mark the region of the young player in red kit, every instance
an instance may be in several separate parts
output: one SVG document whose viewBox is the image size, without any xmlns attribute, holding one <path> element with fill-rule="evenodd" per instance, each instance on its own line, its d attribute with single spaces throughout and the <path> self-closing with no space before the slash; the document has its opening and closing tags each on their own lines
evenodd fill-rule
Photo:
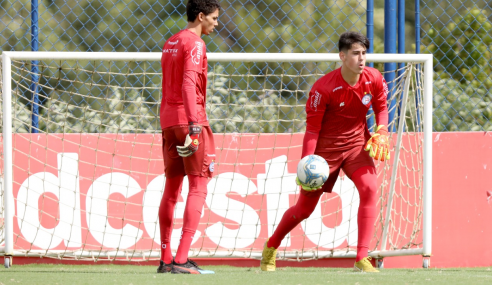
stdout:
<svg viewBox="0 0 492 285">
<path fill-rule="evenodd" d="M 187 28 L 169 38 L 164 45 L 161 59 L 162 75 L 162 89 L 163 95 L 161 105 L 160 115 L 163 143 L 163 153 L 166 179 L 164 192 L 159 209 L 159 215 L 161 246 L 161 258 L 157 273 L 211 274 L 215 272 L 201 269 L 195 262 L 188 259 L 188 253 L 200 219 L 207 192 L 207 182 L 212 176 L 214 169 L 215 149 L 212 132 L 208 122 L 205 108 L 206 98 L 207 72 L 208 67 L 205 44 L 201 38 L 202 34 L 209 35 L 217 25 L 220 7 L 218 0 L 189 0 L 186 9 L 188 20 Z M 170 239 L 173 223 L 174 209 L 180 195 L 184 175 L 188 175 L 189 185 L 189 192 L 184 214 L 182 232 L 179 246 L 174 260 L 171 252 Z"/>
<path fill-rule="evenodd" d="M 329 178 L 323 186 L 316 189 L 302 188 L 297 203 L 286 211 L 273 235 L 265 243 L 261 263 L 261 271 L 275 271 L 276 252 L 283 238 L 303 220 L 311 215 L 324 192 L 331 192 L 341 169 L 353 181 L 359 192 L 360 204 L 358 211 L 358 239 L 356 260 L 354 270 L 362 272 L 379 272 L 371 265 L 368 250 L 377 214 L 376 210 L 377 194 L 377 175 L 373 159 L 384 161 L 389 158 L 388 129 L 387 131 L 388 117 L 386 101 L 388 92 L 386 82 L 378 70 L 365 66 L 366 58 L 366 51 L 369 47 L 369 41 L 364 35 L 354 32 L 345 32 L 339 38 L 339 55 L 343 65 L 316 81 L 311 90 L 306 104 L 307 122 L 306 131 L 303 142 L 302 157 L 315 154 L 325 158 L 330 168 Z M 371 136 L 367 128 L 366 113 L 372 104 L 378 126 L 375 134 Z"/>
</svg>

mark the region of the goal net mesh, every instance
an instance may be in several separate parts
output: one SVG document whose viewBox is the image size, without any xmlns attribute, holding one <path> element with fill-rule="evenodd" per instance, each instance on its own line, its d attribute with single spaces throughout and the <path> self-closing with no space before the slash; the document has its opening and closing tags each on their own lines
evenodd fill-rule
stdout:
<svg viewBox="0 0 492 285">
<path fill-rule="evenodd" d="M 74 259 L 111 260 L 115 259 L 134 260 L 158 259 L 160 255 L 160 242 L 158 210 L 165 182 L 159 112 L 161 93 L 160 62 L 95 61 L 75 60 L 45 60 L 36 63 L 38 71 L 33 72 L 33 62 L 12 60 L 12 120 L 14 221 L 14 252 L 19 255 Z M 299 190 L 295 183 L 296 166 L 300 159 L 306 115 L 305 106 L 311 87 L 316 80 L 340 66 L 333 62 L 209 62 L 207 91 L 207 115 L 214 134 L 216 147 L 215 176 L 208 182 L 208 194 L 198 229 L 191 246 L 190 257 L 244 257 L 259 258 L 265 241 L 277 226 L 283 214 L 297 200 Z M 393 72 L 394 80 L 388 83 L 390 87 L 389 105 L 392 159 L 384 163 L 376 163 L 378 172 L 378 216 L 369 250 L 408 250 L 422 247 L 423 194 L 423 80 L 421 64 L 408 63 Z M 324 194 L 313 214 L 290 233 L 279 248 L 279 258 L 301 260 L 338 256 L 354 256 L 357 243 L 357 211 L 359 203 L 358 193 L 352 182 L 342 172 L 331 194 Z M 179 244 L 188 185 L 185 177 L 181 195 L 176 207 L 171 246 L 174 252 Z M 397 131 L 404 122 L 401 142 L 397 142 Z M 374 125 L 374 115 L 367 116 L 371 131 Z M 383 63 L 375 63 L 375 67 L 382 71 Z M 3 174 L 3 148 L 0 148 L 2 158 L 1 167 Z M 0 211 L 0 226 L 5 222 Z M 399 160 L 394 164 L 395 154 Z"/>
</svg>

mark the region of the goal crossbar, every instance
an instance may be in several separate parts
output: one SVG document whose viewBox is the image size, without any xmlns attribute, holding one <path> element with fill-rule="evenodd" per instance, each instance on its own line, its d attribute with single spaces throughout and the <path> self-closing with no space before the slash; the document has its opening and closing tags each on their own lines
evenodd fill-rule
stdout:
<svg viewBox="0 0 492 285">
<path fill-rule="evenodd" d="M 162 52 L 150 52 L 146 53 L 138 52 L 39 52 L 17 51 L 3 51 L 2 56 L 6 58 L 21 60 L 68 60 L 72 59 L 83 60 L 102 60 L 107 61 L 111 60 L 132 61 L 157 61 L 161 59 Z M 325 61 L 336 62 L 341 62 L 339 54 L 335 53 L 215 53 L 207 53 L 207 57 L 210 62 L 232 62 L 236 61 L 249 62 L 257 61 L 262 62 L 280 62 L 284 61 L 293 62 L 321 62 Z M 402 63 L 406 62 L 423 63 L 427 62 L 432 65 L 432 60 L 433 56 L 430 54 L 367 54 L 366 61 L 371 62 L 394 63 L 392 62 Z"/>
</svg>

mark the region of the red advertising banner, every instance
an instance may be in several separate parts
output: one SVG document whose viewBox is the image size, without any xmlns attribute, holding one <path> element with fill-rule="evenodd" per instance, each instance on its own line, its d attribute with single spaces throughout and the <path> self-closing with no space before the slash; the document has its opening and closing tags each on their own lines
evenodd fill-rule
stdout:
<svg viewBox="0 0 492 285">
<path fill-rule="evenodd" d="M 160 135 L 134 134 L 113 135 L 109 134 L 17 134 L 13 136 L 14 183 L 13 192 L 15 200 L 14 238 L 15 250 L 95 251 L 120 250 L 159 250 L 159 231 L 157 214 L 165 180 L 162 157 Z M 197 233 L 191 247 L 208 252 L 239 250 L 243 251 L 260 250 L 287 208 L 294 204 L 298 193 L 294 182 L 296 166 L 301 152 L 303 134 L 215 134 L 217 160 L 214 179 L 207 184 L 209 193 Z M 441 267 L 472 266 L 491 266 L 492 247 L 488 241 L 492 235 L 492 199 L 489 194 L 492 189 L 491 179 L 492 159 L 492 133 L 433 133 L 433 253 L 431 265 Z M 357 193 L 350 181 L 342 175 L 333 194 L 326 195 L 311 217 L 292 231 L 282 245 L 282 249 L 315 248 L 326 250 L 353 247 L 357 244 L 356 229 Z M 187 183 L 185 178 L 182 194 L 176 208 L 172 247 L 176 250 L 181 230 L 183 213 L 186 201 Z M 419 267 L 421 263 L 407 261 L 419 257 L 396 257 L 385 260 L 385 267 Z"/>
<path fill-rule="evenodd" d="M 49 249 L 54 250 L 98 250 L 125 249 L 146 250 L 159 247 L 158 209 L 165 181 L 162 156 L 160 135 L 63 134 L 45 135 L 14 135 L 14 195 L 16 207 L 14 231 L 16 248 L 23 250 Z M 264 241 L 273 230 L 273 224 L 277 224 L 283 212 L 295 202 L 297 190 L 295 183 L 295 169 L 300 156 L 302 135 L 233 135 L 215 135 L 217 149 L 216 179 L 210 180 L 208 187 L 209 193 L 198 230 L 192 245 L 193 248 L 210 249 L 261 249 Z M 185 177 L 182 195 L 177 204 L 171 247 L 177 248 L 188 189 Z M 305 231 L 299 226 L 285 244 L 289 248 L 316 246 L 315 240 L 305 240 Z M 326 248 L 333 248 L 348 243 L 341 241 Z M 337 221 L 332 219 L 329 223 L 336 225 Z M 318 220 L 323 215 L 320 210 Z M 351 232 L 357 227 L 353 224 Z"/>
<path fill-rule="evenodd" d="M 13 192 L 16 208 L 14 228 L 15 246 L 17 250 L 58 250 L 83 251 L 142 250 L 159 249 L 160 237 L 158 222 L 158 210 L 165 182 L 160 135 L 144 134 L 15 134 L 14 139 L 14 185 Z M 303 134 L 224 134 L 215 136 L 217 158 L 214 178 L 208 182 L 208 194 L 198 229 L 192 244 L 192 249 L 213 253 L 217 251 L 261 251 L 264 242 L 273 232 L 285 211 L 296 202 L 298 187 L 295 182 L 297 164 L 300 158 Z M 287 251 L 304 250 L 328 250 L 357 246 L 357 211 L 359 202 L 358 193 L 352 182 L 341 175 L 332 193 L 323 196 L 321 202 L 310 217 L 293 230 L 284 240 L 281 247 Z M 172 233 L 171 248 L 177 249 L 179 242 L 189 183 L 185 177 L 180 198 L 176 206 L 174 228 Z"/>
</svg>

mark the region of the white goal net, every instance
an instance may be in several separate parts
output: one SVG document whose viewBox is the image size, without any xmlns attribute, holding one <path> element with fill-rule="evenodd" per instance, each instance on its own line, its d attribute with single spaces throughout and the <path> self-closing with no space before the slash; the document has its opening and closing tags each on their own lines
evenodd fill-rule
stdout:
<svg viewBox="0 0 492 285">
<path fill-rule="evenodd" d="M 2 254 L 84 260 L 141 260 L 158 259 L 160 255 L 158 209 L 165 181 L 161 148 L 161 133 L 158 114 L 161 95 L 160 53 L 57 53 L 3 52 L 2 105 L 3 109 L 1 167 L 4 204 L 0 218 L 2 224 Z M 265 241 L 273 232 L 285 211 L 296 202 L 299 192 L 295 179 L 296 165 L 300 159 L 305 123 L 305 105 L 312 83 L 328 72 L 339 67 L 338 54 L 213 54 L 208 54 L 209 64 L 207 99 L 207 114 L 214 133 L 217 157 L 214 178 L 209 181 L 206 203 L 190 252 L 191 257 L 234 257 L 259 258 Z M 379 189 L 378 216 L 369 254 L 378 258 L 400 255 L 430 255 L 431 187 L 432 59 L 430 55 L 367 55 L 368 60 L 382 71 L 384 62 L 404 62 L 404 67 L 385 72 L 395 79 L 388 83 L 390 88 L 389 106 L 392 156 L 389 162 L 377 163 Z M 352 182 L 342 172 L 331 194 L 324 194 L 313 214 L 290 233 L 279 247 L 279 258 L 301 260 L 331 257 L 354 257 L 357 243 L 357 214 L 359 195 Z M 171 248 L 177 250 L 189 183 L 185 177 L 181 197 L 176 206 Z M 370 126 L 374 125 L 374 115 L 368 114 Z"/>
</svg>

